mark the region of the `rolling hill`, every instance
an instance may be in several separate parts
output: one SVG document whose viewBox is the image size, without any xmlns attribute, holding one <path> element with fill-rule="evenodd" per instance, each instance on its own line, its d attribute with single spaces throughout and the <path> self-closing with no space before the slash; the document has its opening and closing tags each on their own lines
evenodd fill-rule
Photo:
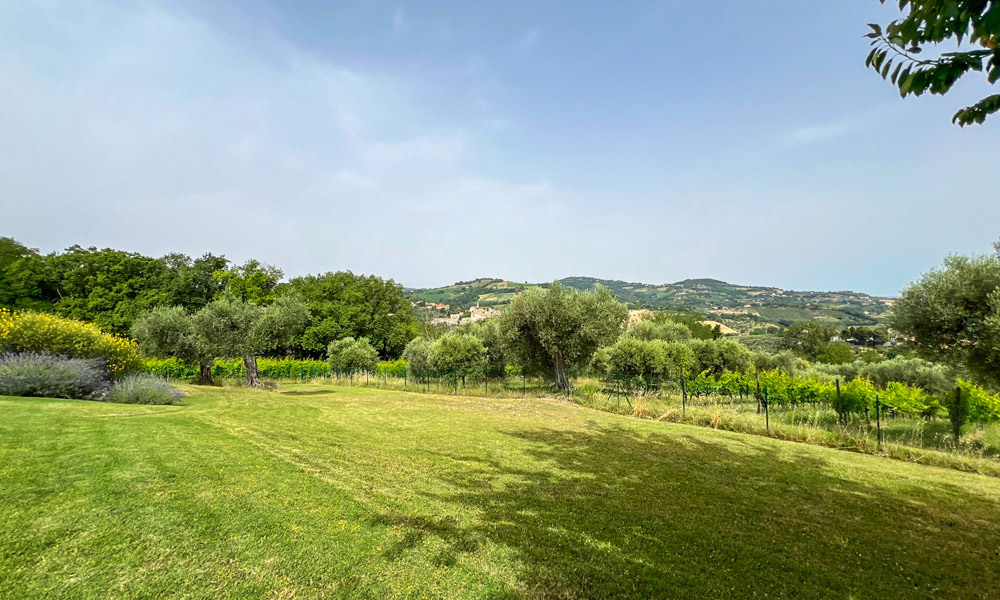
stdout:
<svg viewBox="0 0 1000 600">
<path fill-rule="evenodd" d="M 785 325 L 804 320 L 813 320 L 838 326 L 859 325 L 877 325 L 883 322 L 893 303 L 893 299 L 849 291 L 795 291 L 772 287 L 737 285 L 714 279 L 691 279 L 659 285 L 584 277 L 568 277 L 558 281 L 563 285 L 581 290 L 607 289 L 618 299 L 634 309 L 678 310 L 700 312 L 741 332 L 769 325 Z M 492 278 L 483 278 L 438 288 L 406 289 L 413 300 L 449 305 L 452 310 L 464 310 L 478 303 L 482 306 L 496 306 L 509 303 L 513 296 L 529 287 L 544 287 L 549 285 L 515 282 Z"/>
</svg>

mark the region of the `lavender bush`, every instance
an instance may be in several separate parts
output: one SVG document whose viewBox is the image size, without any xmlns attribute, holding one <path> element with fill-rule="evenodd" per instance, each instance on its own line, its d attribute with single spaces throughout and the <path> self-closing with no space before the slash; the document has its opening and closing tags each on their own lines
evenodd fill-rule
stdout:
<svg viewBox="0 0 1000 600">
<path fill-rule="evenodd" d="M 89 359 L 73 358 L 29 352 L 0 354 L 0 395 L 81 399 L 93 399 L 102 395 L 108 388 L 105 362 L 100 359 Z"/>
<path fill-rule="evenodd" d="M 175 387 L 167 383 L 162 379 L 147 375 L 132 375 L 114 383 L 102 400 L 109 402 L 132 404 L 159 405 L 178 404 L 183 397 L 183 393 Z"/>
</svg>

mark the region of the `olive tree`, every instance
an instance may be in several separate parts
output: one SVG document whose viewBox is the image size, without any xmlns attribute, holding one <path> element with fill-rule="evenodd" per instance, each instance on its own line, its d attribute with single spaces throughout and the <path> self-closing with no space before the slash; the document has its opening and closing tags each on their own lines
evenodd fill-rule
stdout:
<svg viewBox="0 0 1000 600">
<path fill-rule="evenodd" d="M 431 353 L 434 367 L 440 373 L 446 373 L 462 377 L 464 383 L 465 377 L 472 374 L 481 373 L 486 363 L 486 349 L 480 339 L 472 335 L 455 331 L 446 333 L 432 344 Z"/>
<path fill-rule="evenodd" d="M 402 357 L 407 363 L 407 369 L 410 377 L 418 380 L 422 379 L 424 380 L 431 375 L 433 366 L 432 347 L 432 343 L 425 338 L 421 337 L 410 341 L 404 349 Z"/>
<path fill-rule="evenodd" d="M 692 338 L 691 330 L 687 326 L 682 323 L 671 321 L 662 321 L 642 320 L 628 327 L 625 333 L 625 336 L 647 341 L 654 340 L 661 340 L 667 342 L 686 342 Z"/>
<path fill-rule="evenodd" d="M 604 288 L 594 292 L 583 292 L 565 287 L 556 282 L 545 288 L 531 288 L 516 296 L 499 318 L 499 324 L 512 355 L 523 368 L 531 369 L 545 365 L 553 371 L 556 390 L 570 390 L 567 370 L 587 365 L 598 348 L 611 343 L 619 337 L 628 317 L 628 311 L 625 305 L 619 302 Z"/>
<path fill-rule="evenodd" d="M 489 371 L 503 375 L 508 361 L 508 350 L 497 319 L 488 319 L 462 326 L 457 330 L 471 335 L 479 339 L 485 350 L 485 364 Z"/>
<path fill-rule="evenodd" d="M 357 371 L 372 372 L 377 368 L 379 355 L 369 339 L 364 337 L 357 339 L 346 337 L 330 343 L 327 350 L 328 360 L 333 371 L 353 373 Z"/>
<path fill-rule="evenodd" d="M 726 371 L 742 372 L 754 365 L 754 355 L 747 347 L 734 340 L 724 339 L 717 340 L 695 340 L 690 343 L 690 347 L 693 353 L 692 372 L 697 373 L 707 371 L 713 375 L 719 375 Z"/>
<path fill-rule="evenodd" d="M 657 339 L 646 341 L 628 336 L 624 336 L 610 346 L 602 348 L 595 352 L 592 362 L 594 369 L 606 376 L 629 380 L 640 379 L 651 381 L 655 379 L 666 380 L 678 380 L 685 369 L 689 367 L 694 359 L 694 354 L 688 345 L 680 342 L 667 342 Z"/>
<path fill-rule="evenodd" d="M 279 296 L 270 305 L 263 307 L 243 300 L 231 294 L 226 294 L 207 305 L 193 317 L 194 324 L 210 350 L 218 356 L 230 358 L 242 358 L 246 369 L 248 386 L 257 387 L 261 383 L 257 363 L 257 355 L 289 344 L 292 338 L 303 330 L 308 320 L 309 310 L 302 301 L 292 296 Z"/>
<path fill-rule="evenodd" d="M 179 306 L 156 308 L 139 316 L 131 328 L 132 335 L 138 342 L 141 349 L 146 355 L 161 358 L 176 358 L 187 363 L 199 364 L 200 374 L 196 384 L 201 385 L 213 385 L 212 366 L 215 356 L 210 345 L 202 335 L 195 323 L 195 318 Z"/>
<path fill-rule="evenodd" d="M 1000 386 L 1000 256 L 988 255 L 979 257 L 949 256 L 941 267 L 931 270 L 918 281 L 905 288 L 894 307 L 892 326 L 909 339 L 908 343 L 924 358 L 943 362 L 970 374 L 982 382 L 992 386 Z"/>
</svg>

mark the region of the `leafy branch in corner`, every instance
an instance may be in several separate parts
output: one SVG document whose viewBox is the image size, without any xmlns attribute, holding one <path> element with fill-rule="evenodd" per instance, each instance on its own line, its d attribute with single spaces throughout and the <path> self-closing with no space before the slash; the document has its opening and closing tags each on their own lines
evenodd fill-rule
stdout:
<svg viewBox="0 0 1000 600">
<path fill-rule="evenodd" d="M 908 10 L 906 17 L 892 22 L 884 28 L 877 24 L 869 24 L 872 49 L 866 60 L 866 66 L 873 69 L 899 89 L 901 97 L 911 95 L 920 96 L 926 92 L 943 95 L 950 91 L 957 81 L 971 71 L 984 73 L 989 84 L 995 84 L 1000 78 L 1000 3 L 996 0 L 899 0 L 900 11 Z M 971 106 L 963 108 L 954 115 L 953 122 L 963 126 L 974 123 L 982 124 L 989 115 L 1000 111 L 1000 94 L 985 97 Z M 935 45 L 953 39 L 960 48 L 964 40 L 978 48 L 962 51 L 944 52 L 936 59 L 922 59 L 918 57 L 928 45 Z"/>
</svg>

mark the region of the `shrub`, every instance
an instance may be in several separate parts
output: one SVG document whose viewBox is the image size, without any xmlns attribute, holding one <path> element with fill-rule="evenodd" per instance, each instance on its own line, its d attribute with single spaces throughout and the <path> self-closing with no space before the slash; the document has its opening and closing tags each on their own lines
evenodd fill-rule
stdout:
<svg viewBox="0 0 1000 600">
<path fill-rule="evenodd" d="M 479 338 L 466 334 L 454 332 L 449 332 L 434 342 L 431 347 L 431 353 L 433 365 L 439 373 L 447 373 L 454 376 L 464 376 L 482 374 L 486 359 L 486 350 Z"/>
<path fill-rule="evenodd" d="M 177 404 L 183 397 L 183 393 L 175 387 L 156 377 L 145 375 L 132 375 L 115 382 L 102 400 L 115 403 L 151 405 L 164 405 Z"/>
<path fill-rule="evenodd" d="M 433 366 L 431 344 L 426 338 L 415 338 L 408 343 L 403 353 L 403 358 L 406 362 L 409 376 L 415 379 L 424 379 L 431 374 Z"/>
<path fill-rule="evenodd" d="M 82 359 L 28 352 L 0 354 L 0 395 L 81 399 L 95 398 L 106 390 L 108 385 L 105 378 L 105 364 L 99 359 Z"/>
<path fill-rule="evenodd" d="M 11 313 L 0 308 L 0 352 L 22 353 L 27 352 L 85 359 L 102 359 L 112 378 L 120 378 L 139 369 L 142 363 L 136 344 L 130 339 L 105 333 L 94 325 L 48 314 L 32 312 Z"/>
<path fill-rule="evenodd" d="M 328 357 L 331 370 L 337 372 L 374 371 L 378 364 L 378 353 L 367 338 L 356 339 L 348 337 L 331 342 L 328 348 Z"/>
</svg>

